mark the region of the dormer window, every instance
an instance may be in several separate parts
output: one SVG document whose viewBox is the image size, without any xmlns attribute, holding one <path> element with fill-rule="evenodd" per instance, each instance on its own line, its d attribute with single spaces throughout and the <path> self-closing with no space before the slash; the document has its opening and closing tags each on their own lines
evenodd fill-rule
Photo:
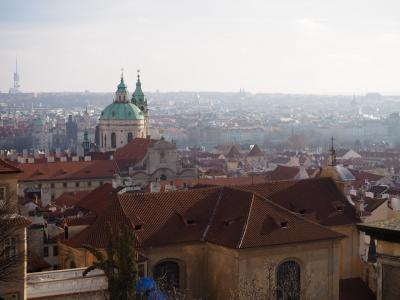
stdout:
<svg viewBox="0 0 400 300">
<path fill-rule="evenodd" d="M 134 230 L 141 230 L 142 228 L 142 224 L 137 224 L 134 226 Z"/>
<path fill-rule="evenodd" d="M 303 209 L 298 212 L 302 215 L 303 215 L 307 212 L 305 211 L 307 210 Z"/>
<path fill-rule="evenodd" d="M 196 225 L 196 220 L 194 219 L 189 219 L 188 220 L 187 219 L 185 223 L 187 224 L 185 225 Z"/>
<path fill-rule="evenodd" d="M 288 222 L 286 221 L 282 221 L 280 222 L 281 228 L 282 228 L 286 229 L 288 226 Z"/>
</svg>

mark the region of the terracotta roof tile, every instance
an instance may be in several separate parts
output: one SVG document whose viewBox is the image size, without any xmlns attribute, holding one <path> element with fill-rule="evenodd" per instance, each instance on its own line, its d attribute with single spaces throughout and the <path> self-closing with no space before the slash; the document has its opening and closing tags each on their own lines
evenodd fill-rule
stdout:
<svg viewBox="0 0 400 300">
<path fill-rule="evenodd" d="M 20 177 L 20 181 L 26 181 L 63 180 L 67 179 L 74 180 L 94 178 L 112 178 L 116 171 L 115 161 L 109 160 L 99 160 L 97 161 L 83 161 L 73 162 L 75 161 L 61 162 L 35 163 L 31 164 L 22 164 L 19 166 L 24 173 Z"/>
<path fill-rule="evenodd" d="M 304 212 L 304 213 L 313 214 L 317 221 L 321 224 L 327 226 L 335 225 L 354 224 L 360 221 L 356 216 L 354 207 L 349 203 L 344 195 L 331 178 L 314 178 L 295 181 L 286 181 L 244 186 L 241 188 L 255 192 L 264 197 L 285 208 L 297 213 Z M 341 203 L 340 209 L 335 203 Z"/>
<path fill-rule="evenodd" d="M 250 152 L 246 155 L 250 157 L 255 156 L 262 156 L 263 154 L 263 153 L 260 149 L 256 143 L 252 148 Z"/>
<path fill-rule="evenodd" d="M 240 158 L 242 156 L 239 151 L 236 147 L 237 146 L 232 146 L 229 151 L 225 156 L 227 158 Z"/>
<path fill-rule="evenodd" d="M 242 248 L 291 243 L 325 239 L 335 239 L 340 238 L 344 236 L 301 217 L 252 192 L 228 187 L 213 187 L 194 190 L 141 194 L 133 193 L 125 193 L 113 198 L 111 203 L 100 217 L 90 226 L 65 243 L 78 248 L 83 244 L 88 243 L 98 247 L 106 246 L 105 229 L 106 224 L 110 223 L 114 228 L 118 228 L 119 224 L 124 223 L 129 225 L 136 230 L 136 235 L 141 246 L 160 246 L 174 243 L 207 241 L 233 248 Z"/>
<path fill-rule="evenodd" d="M 293 167 L 278 165 L 274 170 L 266 172 L 265 175 L 266 179 L 270 181 L 290 180 L 293 180 L 299 172 L 300 171 L 298 167 Z"/>
<path fill-rule="evenodd" d="M 22 170 L 5 161 L 1 159 L 0 160 L 0 174 L 18 173 L 21 173 L 22 171 Z"/>
<path fill-rule="evenodd" d="M 113 188 L 110 182 L 102 185 L 85 195 L 76 205 L 78 207 L 83 208 L 95 213 L 99 216 L 103 214 L 103 212 L 107 209 L 110 204 L 113 197 L 114 197 L 113 192 Z"/>
<path fill-rule="evenodd" d="M 67 207 L 76 205 L 79 201 L 89 193 L 89 191 L 79 191 L 75 192 L 65 192 L 58 197 L 54 202 L 57 206 L 62 207 L 66 206 Z"/>
</svg>

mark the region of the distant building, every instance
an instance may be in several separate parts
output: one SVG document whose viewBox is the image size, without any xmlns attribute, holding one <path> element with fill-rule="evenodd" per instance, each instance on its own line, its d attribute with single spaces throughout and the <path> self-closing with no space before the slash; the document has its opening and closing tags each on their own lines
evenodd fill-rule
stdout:
<svg viewBox="0 0 400 300">
<path fill-rule="evenodd" d="M 66 124 L 66 139 L 67 147 L 75 150 L 77 143 L 77 123 L 74 119 L 73 121 L 72 115 L 69 115 L 68 120 Z"/>
<path fill-rule="evenodd" d="M 99 149 L 103 152 L 115 150 L 124 146 L 134 139 L 137 138 L 145 138 L 148 134 L 148 115 L 147 100 L 141 88 L 140 75 L 138 74 L 136 89 L 131 100 L 122 74 L 121 76 L 121 80 L 118 86 L 113 103 L 109 105 L 102 111 L 99 122 Z"/>
</svg>

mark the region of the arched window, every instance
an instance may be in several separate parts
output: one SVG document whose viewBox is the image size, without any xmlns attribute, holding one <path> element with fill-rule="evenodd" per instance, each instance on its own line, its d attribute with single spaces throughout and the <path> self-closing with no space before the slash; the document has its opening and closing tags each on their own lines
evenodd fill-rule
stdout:
<svg viewBox="0 0 400 300">
<path fill-rule="evenodd" d="M 104 147 L 107 147 L 107 138 L 105 134 L 104 137 Z"/>
<path fill-rule="evenodd" d="M 111 133 L 111 146 L 112 148 L 116 148 L 116 135 L 113 131 L 113 133 Z"/>
<path fill-rule="evenodd" d="M 69 266 L 71 269 L 76 268 L 76 263 L 73 261 L 71 261 L 70 264 L 70 266 Z"/>
<path fill-rule="evenodd" d="M 293 261 L 287 261 L 282 263 L 278 266 L 276 282 L 277 286 L 277 300 L 300 300 L 301 293 L 301 289 L 300 266 L 297 262 Z"/>
<path fill-rule="evenodd" d="M 179 288 L 180 286 L 179 281 L 180 283 L 180 272 L 178 263 L 177 263 L 173 261 L 165 261 L 156 265 L 153 270 L 154 279 L 159 282 L 166 285 L 168 287 L 174 287 Z"/>
<path fill-rule="evenodd" d="M 133 136 L 132 132 L 129 132 L 128 135 L 127 140 L 129 144 L 130 140 L 131 142 L 133 138 Z"/>
</svg>

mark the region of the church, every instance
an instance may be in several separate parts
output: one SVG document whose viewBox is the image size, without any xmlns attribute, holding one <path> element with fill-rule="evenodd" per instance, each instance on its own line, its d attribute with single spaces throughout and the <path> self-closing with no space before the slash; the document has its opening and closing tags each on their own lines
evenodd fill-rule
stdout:
<svg viewBox="0 0 400 300">
<path fill-rule="evenodd" d="M 141 88 L 140 74 L 138 69 L 136 88 L 131 98 L 128 91 L 122 73 L 120 82 L 115 93 L 115 97 L 112 104 L 108 105 L 102 112 L 99 121 L 99 136 L 98 145 L 101 152 L 113 151 L 123 147 L 135 138 L 144 138 L 148 137 L 149 133 L 148 111 L 147 100 Z"/>
</svg>

